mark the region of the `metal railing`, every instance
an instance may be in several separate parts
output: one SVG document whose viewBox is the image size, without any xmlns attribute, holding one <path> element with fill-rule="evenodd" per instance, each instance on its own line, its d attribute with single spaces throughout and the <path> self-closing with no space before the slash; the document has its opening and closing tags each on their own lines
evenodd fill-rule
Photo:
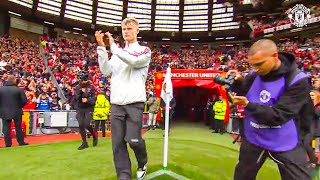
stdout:
<svg viewBox="0 0 320 180">
<path fill-rule="evenodd" d="M 67 110 L 51 111 L 29 110 L 24 110 L 23 112 L 22 121 L 24 122 L 26 135 L 50 134 L 60 134 L 65 133 L 74 132 L 78 131 L 79 124 L 76 118 L 76 110 Z M 148 118 L 148 113 L 144 113 L 142 122 L 144 128 L 148 128 L 147 124 Z M 109 118 L 106 122 L 106 132 L 111 132 L 111 122 Z M 0 118 L 0 137 L 3 137 L 2 128 L 2 121 Z M 91 125 L 94 126 L 94 120 L 92 120 Z M 101 132 L 101 127 L 97 130 Z"/>
</svg>

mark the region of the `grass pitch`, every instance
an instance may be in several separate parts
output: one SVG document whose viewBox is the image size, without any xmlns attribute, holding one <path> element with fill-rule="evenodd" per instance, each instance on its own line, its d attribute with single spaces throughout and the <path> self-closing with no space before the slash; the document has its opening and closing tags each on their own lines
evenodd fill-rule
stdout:
<svg viewBox="0 0 320 180">
<path fill-rule="evenodd" d="M 59 143 L 8 148 L 0 149 L 0 179 L 21 180 L 68 180 L 73 179 L 82 180 L 116 180 L 111 147 L 111 139 L 105 138 L 100 138 L 98 146 L 79 151 L 76 149 L 82 141 L 75 141 Z M 189 123 L 178 123 L 173 126 L 170 132 L 169 141 L 169 148 L 168 167 L 167 169 L 190 179 L 199 180 L 229 180 L 233 179 L 234 168 L 238 160 L 238 155 L 239 145 L 232 143 L 233 139 L 227 134 L 222 135 L 218 134 L 212 134 L 207 127 L 201 124 Z M 163 157 L 163 130 L 150 130 L 144 136 L 147 145 L 148 155 L 148 174 L 162 169 Z M 277 167 L 272 161 L 267 160 L 258 175 L 257 179 L 260 180 L 280 179 Z M 130 148 L 130 155 L 132 163 L 133 177 L 135 177 L 135 172 L 137 164 L 133 153 Z M 153 179 L 162 180 L 172 180 L 171 176 L 163 175 Z M 92 139 L 87 140 L 91 146 Z"/>
</svg>

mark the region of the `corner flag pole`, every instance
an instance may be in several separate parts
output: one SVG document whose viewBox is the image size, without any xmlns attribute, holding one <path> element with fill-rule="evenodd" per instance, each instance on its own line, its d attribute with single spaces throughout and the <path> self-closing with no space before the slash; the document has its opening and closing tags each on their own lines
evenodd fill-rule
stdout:
<svg viewBox="0 0 320 180">
<path fill-rule="evenodd" d="M 173 90 L 171 78 L 171 70 L 170 65 L 169 63 L 167 70 L 163 83 L 162 87 L 161 96 L 166 105 L 165 112 L 165 125 L 164 144 L 164 151 L 163 166 L 163 170 L 166 170 L 167 168 L 168 154 L 168 142 L 169 124 L 170 119 L 169 116 L 169 112 L 170 102 L 173 97 Z"/>
<path fill-rule="evenodd" d="M 165 126 L 164 143 L 164 151 L 163 166 L 163 170 L 166 170 L 167 168 L 168 152 L 168 141 L 169 125 L 169 107 L 170 99 L 168 98 L 166 98 L 166 103 L 165 101 L 166 105 L 165 118 Z"/>
</svg>

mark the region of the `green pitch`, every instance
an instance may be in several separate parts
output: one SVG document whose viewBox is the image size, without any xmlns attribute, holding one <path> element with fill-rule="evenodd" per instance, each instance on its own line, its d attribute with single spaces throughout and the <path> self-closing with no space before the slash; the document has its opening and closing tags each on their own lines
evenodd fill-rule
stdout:
<svg viewBox="0 0 320 180">
<path fill-rule="evenodd" d="M 104 139 L 100 138 L 98 147 L 90 147 L 82 151 L 78 151 L 77 148 L 81 142 L 77 141 L 40 145 L 34 145 L 22 147 L 16 147 L 4 149 L 0 149 L 0 179 L 47 180 L 68 180 L 72 179 L 81 180 L 111 180 L 116 179 L 112 156 L 111 143 L 111 139 Z M 174 125 L 170 132 L 169 141 L 169 148 L 168 167 L 167 169 L 190 179 L 199 180 L 229 180 L 233 179 L 234 166 L 237 164 L 239 144 L 232 144 L 233 139 L 228 135 L 212 134 L 207 127 L 201 124 L 187 123 L 179 123 Z M 144 135 L 147 144 L 149 164 L 148 165 L 148 173 L 154 172 L 162 169 L 163 157 L 163 130 L 151 130 Z M 276 180 L 280 179 L 277 167 L 272 161 L 268 160 L 262 168 L 258 176 L 257 180 Z M 133 153 L 129 147 L 132 161 L 133 177 L 137 166 Z M 171 176 L 163 175 L 153 179 L 172 180 Z M 92 145 L 92 139 L 89 139 L 89 144 Z"/>
</svg>

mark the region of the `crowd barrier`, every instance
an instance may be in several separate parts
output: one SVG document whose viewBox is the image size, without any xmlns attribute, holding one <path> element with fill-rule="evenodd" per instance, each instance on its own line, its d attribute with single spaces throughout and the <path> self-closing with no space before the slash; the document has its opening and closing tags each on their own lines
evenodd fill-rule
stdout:
<svg viewBox="0 0 320 180">
<path fill-rule="evenodd" d="M 2 124 L 2 119 L 0 117 L 0 137 L 3 137 Z"/>
<path fill-rule="evenodd" d="M 22 118 L 22 120 L 26 125 L 26 135 L 47 134 L 52 134 L 63 133 L 72 131 L 71 127 L 72 128 L 78 128 L 78 123 L 75 117 L 76 113 L 76 112 L 71 110 L 67 111 L 46 111 L 31 110 L 27 111 L 24 111 Z"/>
<path fill-rule="evenodd" d="M 50 134 L 55 134 L 73 132 L 78 131 L 79 124 L 76 118 L 76 111 L 74 110 L 47 111 L 28 110 L 23 112 L 22 121 L 22 128 L 26 135 Z M 143 128 L 147 128 L 148 113 L 144 113 L 142 123 L 143 121 Z M 106 131 L 111 133 L 111 121 L 107 119 L 106 124 Z M 2 120 L 0 120 L 0 136 L 3 137 L 2 128 Z M 13 126 L 12 131 L 15 136 L 15 130 Z M 91 125 L 94 126 L 94 120 L 92 120 Z M 100 127 L 97 131 L 101 131 Z"/>
</svg>

